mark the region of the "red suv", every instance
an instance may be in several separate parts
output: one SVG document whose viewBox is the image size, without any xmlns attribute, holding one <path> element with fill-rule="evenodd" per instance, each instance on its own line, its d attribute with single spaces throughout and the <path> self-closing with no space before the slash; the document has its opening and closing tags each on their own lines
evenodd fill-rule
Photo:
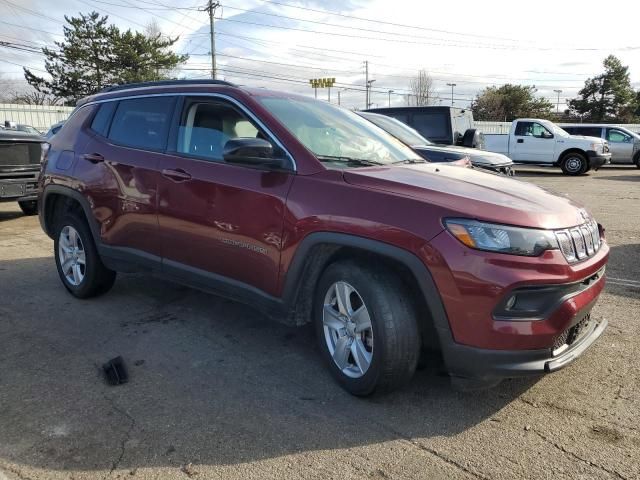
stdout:
<svg viewBox="0 0 640 480">
<path fill-rule="evenodd" d="M 75 297 L 86 298 L 108 291 L 118 272 L 158 272 L 179 282 L 253 304 L 271 316 L 296 325 L 314 321 L 321 352 L 338 383 L 356 396 L 395 388 L 412 378 L 422 349 L 437 348 L 454 383 L 463 389 L 490 386 L 507 377 L 554 372 L 578 357 L 600 336 L 608 324 L 589 315 L 606 282 L 604 272 L 609 250 L 601 227 L 580 205 L 527 183 L 481 171 L 428 163 L 399 141 L 354 113 L 328 103 L 286 93 L 240 88 L 222 81 L 173 81 L 112 87 L 83 100 L 52 141 L 43 165 L 39 191 L 40 222 L 55 244 L 55 259 L 62 283 Z"/>
</svg>

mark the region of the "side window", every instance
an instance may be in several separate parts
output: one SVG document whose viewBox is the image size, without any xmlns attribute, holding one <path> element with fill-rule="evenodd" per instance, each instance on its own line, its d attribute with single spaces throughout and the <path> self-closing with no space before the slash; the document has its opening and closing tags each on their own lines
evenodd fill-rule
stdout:
<svg viewBox="0 0 640 480">
<path fill-rule="evenodd" d="M 214 161 L 222 161 L 224 146 L 228 140 L 238 138 L 266 138 L 264 134 L 241 112 L 232 106 L 222 101 L 204 101 L 196 99 L 186 102 L 181 117 L 178 134 L 177 152 L 200 157 Z M 278 155 L 278 147 L 274 144 L 274 155 Z"/>
<path fill-rule="evenodd" d="M 561 128 L 571 135 L 579 135 L 579 129 L 576 127 L 570 127 L 560 126 L 560 128 Z"/>
<path fill-rule="evenodd" d="M 162 150 L 166 147 L 168 129 L 173 111 L 175 97 L 146 97 L 119 101 L 109 131 L 108 136 L 113 142 L 136 148 L 152 150 Z"/>
<path fill-rule="evenodd" d="M 403 123 L 407 124 L 408 126 L 409 122 L 409 115 L 405 113 L 397 113 L 393 112 L 395 113 L 389 113 L 388 115 L 398 120 Z"/>
<path fill-rule="evenodd" d="M 600 138 L 602 133 L 602 129 L 599 127 L 577 127 L 577 131 L 574 135 L 578 135 L 596 137 Z"/>
<path fill-rule="evenodd" d="M 98 109 L 94 117 L 90 128 L 95 132 L 103 136 L 106 136 L 108 132 L 109 124 L 112 115 L 118 102 L 116 100 L 111 102 L 106 102 L 98 105 Z"/>
<path fill-rule="evenodd" d="M 626 143 L 631 141 L 631 137 L 623 132 L 619 130 L 615 129 L 607 129 L 607 139 L 609 142 L 620 143 Z"/>
<path fill-rule="evenodd" d="M 532 134 L 532 129 L 533 123 L 531 122 L 527 122 L 521 121 L 517 123 L 515 131 L 515 135 L 518 136 L 531 136 Z"/>
<path fill-rule="evenodd" d="M 450 123 L 447 113 L 434 111 L 432 112 L 426 112 L 414 113 L 413 118 L 413 123 L 411 126 L 428 139 L 441 140 L 445 140 L 450 134 Z"/>
<path fill-rule="evenodd" d="M 518 122 L 516 129 L 515 136 L 530 136 L 538 138 L 546 138 L 552 136 L 551 132 L 545 127 L 543 125 L 536 122 Z"/>
</svg>

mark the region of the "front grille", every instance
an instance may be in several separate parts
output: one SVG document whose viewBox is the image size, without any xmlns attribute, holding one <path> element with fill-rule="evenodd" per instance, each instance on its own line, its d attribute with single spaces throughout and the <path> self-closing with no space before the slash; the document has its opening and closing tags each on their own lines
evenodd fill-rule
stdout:
<svg viewBox="0 0 640 480">
<path fill-rule="evenodd" d="M 590 323 L 590 314 L 588 314 L 583 318 L 578 323 L 566 330 L 557 337 L 552 347 L 554 352 L 560 349 L 565 346 L 570 346 L 580 339 L 587 330 Z"/>
<path fill-rule="evenodd" d="M 568 262 L 571 263 L 591 257 L 598 251 L 601 245 L 601 241 L 599 229 L 597 224 L 593 219 L 585 224 L 569 229 L 555 231 L 555 233 L 560 249 Z"/>
</svg>

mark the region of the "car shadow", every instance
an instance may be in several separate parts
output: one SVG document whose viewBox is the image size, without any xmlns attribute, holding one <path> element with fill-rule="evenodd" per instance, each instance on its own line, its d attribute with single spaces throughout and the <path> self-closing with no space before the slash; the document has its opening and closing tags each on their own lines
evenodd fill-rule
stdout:
<svg viewBox="0 0 640 480">
<path fill-rule="evenodd" d="M 24 216 L 24 215 L 21 210 L 17 209 L 15 210 L 1 209 L 0 212 L 0 222 L 8 221 L 11 220 Z"/>
<path fill-rule="evenodd" d="M 610 246 L 610 261 L 607 270 L 607 284 L 606 288 L 607 292 L 619 296 L 636 298 L 640 298 L 640 244 L 623 244 L 625 245 Z"/>
<path fill-rule="evenodd" d="M 494 389 L 470 393 L 456 393 L 434 365 L 417 372 L 409 386 L 394 393 L 362 399 L 351 396 L 338 387 L 321 361 L 311 326 L 289 327 L 273 322 L 252 308 L 148 276 L 120 275 L 112 291 L 99 298 L 83 301 L 72 298 L 61 285 L 51 258 L 0 261 L 0 282 L 3 300 L 0 306 L 0 426 L 0 460 L 41 469 L 76 471 L 125 469 L 189 464 L 232 465 L 299 452 L 348 448 L 399 439 L 428 438 L 457 435 L 493 416 L 534 384 L 536 379 L 506 381 Z M 108 386 L 101 375 L 101 364 L 121 354 L 129 370 L 130 382 L 116 387 Z"/>
</svg>

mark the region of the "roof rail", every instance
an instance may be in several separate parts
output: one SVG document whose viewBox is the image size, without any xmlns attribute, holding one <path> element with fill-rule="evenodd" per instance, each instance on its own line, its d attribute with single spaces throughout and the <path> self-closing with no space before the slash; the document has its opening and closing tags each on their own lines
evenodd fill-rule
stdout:
<svg viewBox="0 0 640 480">
<path fill-rule="evenodd" d="M 159 86 L 174 85 L 218 85 L 231 86 L 235 87 L 236 85 L 227 81 L 210 79 L 184 79 L 182 80 L 170 80 L 152 81 L 144 82 L 113 85 L 104 88 L 98 93 L 104 93 L 128 89 Z"/>
</svg>

